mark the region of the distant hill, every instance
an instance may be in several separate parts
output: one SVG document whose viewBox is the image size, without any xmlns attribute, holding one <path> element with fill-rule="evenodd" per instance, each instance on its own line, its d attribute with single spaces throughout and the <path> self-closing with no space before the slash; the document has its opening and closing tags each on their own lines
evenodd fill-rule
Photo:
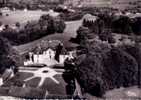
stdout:
<svg viewBox="0 0 141 100">
<path fill-rule="evenodd" d="M 64 0 L 64 3 L 65 5 L 78 6 L 91 7 L 89 6 L 94 7 L 112 7 L 122 9 L 128 8 L 132 8 L 141 6 L 141 0 Z"/>
<path fill-rule="evenodd" d="M 135 8 L 141 8 L 141 0 L 112 0 L 112 5 L 111 6 L 115 8 L 122 9 L 126 9 L 126 8 L 130 9 Z"/>
</svg>

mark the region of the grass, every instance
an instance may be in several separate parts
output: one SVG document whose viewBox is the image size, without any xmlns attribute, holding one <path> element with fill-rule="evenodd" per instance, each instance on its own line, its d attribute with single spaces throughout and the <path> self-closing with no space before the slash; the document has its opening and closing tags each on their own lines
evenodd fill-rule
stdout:
<svg viewBox="0 0 141 100">
<path fill-rule="evenodd" d="M 49 94 L 62 95 L 67 95 L 66 92 L 66 86 L 65 88 L 66 84 L 66 82 L 65 84 L 63 77 L 62 79 L 62 75 L 58 75 L 54 76 L 55 78 L 56 79 L 61 83 L 57 84 L 52 81 L 54 80 L 52 80 L 48 78 L 47 77 L 44 83 L 41 88 L 44 89 L 48 90 Z"/>
</svg>

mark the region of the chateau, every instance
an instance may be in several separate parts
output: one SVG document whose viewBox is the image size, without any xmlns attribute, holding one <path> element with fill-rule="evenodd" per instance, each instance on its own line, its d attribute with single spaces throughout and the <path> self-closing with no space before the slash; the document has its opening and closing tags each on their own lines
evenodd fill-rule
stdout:
<svg viewBox="0 0 141 100">
<path fill-rule="evenodd" d="M 67 58 L 70 59 L 74 58 L 75 52 L 76 54 L 75 50 L 66 50 L 61 42 L 57 40 L 54 40 L 50 41 L 42 41 L 41 44 L 36 44 L 38 45 L 29 52 L 27 54 L 25 58 L 24 63 L 25 66 L 37 64 L 43 64 L 48 66 L 52 66 L 58 64 L 64 64 L 64 62 Z"/>
</svg>

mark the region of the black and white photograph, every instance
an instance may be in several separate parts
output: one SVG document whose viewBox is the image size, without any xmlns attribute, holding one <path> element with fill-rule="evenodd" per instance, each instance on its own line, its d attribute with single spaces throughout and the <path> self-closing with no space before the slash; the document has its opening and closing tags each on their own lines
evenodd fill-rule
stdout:
<svg viewBox="0 0 141 100">
<path fill-rule="evenodd" d="M 0 0 L 0 100 L 141 100 L 141 0 Z"/>
</svg>

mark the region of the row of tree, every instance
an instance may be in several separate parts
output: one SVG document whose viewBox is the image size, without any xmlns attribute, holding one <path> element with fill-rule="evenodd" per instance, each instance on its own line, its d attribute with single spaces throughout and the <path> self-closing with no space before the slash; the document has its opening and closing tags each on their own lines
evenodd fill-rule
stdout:
<svg viewBox="0 0 141 100">
<path fill-rule="evenodd" d="M 130 34 L 140 35 L 141 31 L 141 17 L 130 18 L 126 16 L 119 16 L 104 14 L 99 14 L 98 16 L 99 18 L 93 23 L 84 20 L 83 25 L 83 26 L 88 27 L 95 33 L 97 34 L 101 34 L 101 32 L 104 32 L 102 31 L 106 29 L 104 28 L 111 30 L 112 33 L 116 33 L 125 34 L 132 35 Z"/>
</svg>

